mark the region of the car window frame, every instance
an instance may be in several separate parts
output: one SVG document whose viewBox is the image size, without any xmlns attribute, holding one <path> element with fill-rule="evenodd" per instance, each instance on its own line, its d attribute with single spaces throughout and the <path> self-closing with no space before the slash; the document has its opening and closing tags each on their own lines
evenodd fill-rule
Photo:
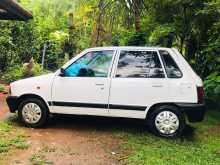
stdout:
<svg viewBox="0 0 220 165">
<path fill-rule="evenodd" d="M 104 49 L 102 50 L 94 50 L 84 51 L 79 54 L 75 57 L 69 61 L 68 60 L 68 65 L 64 64 L 66 65 L 64 69 L 64 70 L 68 69 L 71 65 L 81 58 L 88 54 L 89 53 L 95 52 L 106 51 L 111 51 L 113 52 L 111 62 L 109 67 L 107 76 L 105 77 L 83 77 L 73 76 L 75 77 L 67 76 L 63 76 L 67 78 L 67 77 L 70 78 L 107 78 L 111 77 L 111 73 L 114 62 L 115 56 L 117 52 L 115 49 Z"/>
<path fill-rule="evenodd" d="M 158 50 L 156 49 L 119 49 L 117 52 L 114 66 L 113 69 L 114 70 L 111 77 L 115 79 L 115 78 L 122 79 L 128 78 L 130 79 L 134 78 L 132 79 L 166 79 L 167 77 L 167 76 L 163 63 Z M 162 78 L 151 78 L 153 77 L 146 78 L 130 77 L 131 78 L 127 77 L 116 77 L 117 70 L 119 62 L 120 56 L 120 55 L 122 51 L 141 51 L 139 52 L 144 51 L 151 51 L 156 52 L 160 62 L 162 69 L 164 73 L 164 77 Z"/>
<path fill-rule="evenodd" d="M 175 59 L 175 57 L 174 59 L 172 55 L 168 50 L 160 49 L 162 50 L 158 50 L 158 52 L 162 62 L 162 64 L 164 67 L 164 69 L 168 79 L 179 79 L 183 78 L 183 73 Z M 163 56 L 160 52 L 160 51 L 164 51 L 168 52 L 168 54 L 174 62 L 179 70 L 181 74 L 181 77 L 168 77 L 168 74 L 165 67 L 165 62 L 163 57 L 161 56 Z"/>
</svg>

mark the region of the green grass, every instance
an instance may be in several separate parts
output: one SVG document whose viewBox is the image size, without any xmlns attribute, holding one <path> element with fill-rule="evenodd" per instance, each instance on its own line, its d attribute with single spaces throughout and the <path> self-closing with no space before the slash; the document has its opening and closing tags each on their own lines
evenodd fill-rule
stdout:
<svg viewBox="0 0 220 165">
<path fill-rule="evenodd" d="M 37 152 L 39 153 L 37 153 L 33 154 L 31 158 L 30 159 L 30 164 L 37 165 L 44 165 L 55 164 L 51 161 L 46 160 L 46 156 L 48 153 L 52 153 L 56 151 L 56 148 L 52 147 L 53 148 L 46 146 L 41 150 Z"/>
<path fill-rule="evenodd" d="M 176 165 L 204 165 L 208 164 L 215 165 L 220 165 L 220 111 L 209 111 L 207 113 L 205 121 L 195 124 L 191 124 L 193 131 L 189 130 L 187 134 L 182 138 L 174 140 L 157 137 L 146 131 L 139 130 L 130 128 L 122 133 L 119 131 L 117 131 L 117 136 L 121 138 L 123 142 L 121 146 L 123 153 L 119 159 L 127 164 L 134 165 L 171 165 L 169 164 Z"/>
<path fill-rule="evenodd" d="M 32 157 L 30 159 L 31 164 L 36 165 L 45 165 L 46 164 L 45 157 L 41 154 L 36 154 L 32 155 Z"/>
<path fill-rule="evenodd" d="M 27 149 L 28 147 L 28 146 L 25 141 L 25 138 L 24 133 L 17 129 L 15 125 L 13 125 L 13 122 L 14 118 L 9 118 L 9 120 L 5 121 L 0 121 L 0 165 L 1 163 L 1 162 L 7 159 L 7 156 L 9 156 L 11 152 L 12 153 L 17 149 Z"/>
<path fill-rule="evenodd" d="M 4 86 L 0 84 L 0 93 L 5 92 L 5 90 Z"/>
</svg>

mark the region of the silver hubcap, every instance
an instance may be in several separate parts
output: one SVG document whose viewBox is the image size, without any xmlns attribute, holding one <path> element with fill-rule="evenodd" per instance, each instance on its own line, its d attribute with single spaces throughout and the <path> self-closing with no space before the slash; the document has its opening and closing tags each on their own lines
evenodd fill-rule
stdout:
<svg viewBox="0 0 220 165">
<path fill-rule="evenodd" d="M 24 120 L 28 123 L 32 124 L 36 123 L 40 120 L 41 116 L 41 109 L 37 104 L 33 103 L 29 103 L 25 105 L 22 110 L 22 115 Z"/>
<path fill-rule="evenodd" d="M 156 116 L 155 120 L 155 124 L 157 129 L 160 133 L 168 135 L 171 134 L 175 133 L 179 127 L 179 120 L 177 116 L 177 115 L 170 111 L 164 111 L 162 112 L 161 112 Z"/>
</svg>

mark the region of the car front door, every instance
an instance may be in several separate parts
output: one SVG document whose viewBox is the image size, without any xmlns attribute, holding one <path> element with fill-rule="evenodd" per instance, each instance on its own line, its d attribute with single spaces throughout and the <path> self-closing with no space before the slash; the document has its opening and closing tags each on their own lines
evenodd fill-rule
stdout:
<svg viewBox="0 0 220 165">
<path fill-rule="evenodd" d="M 108 116 L 108 102 L 110 82 L 110 72 L 112 64 L 112 60 L 114 55 L 115 50 L 103 50 L 101 51 L 92 51 L 87 53 L 65 68 L 63 75 L 59 75 L 55 76 L 54 82 L 52 88 L 52 100 L 50 103 L 51 108 L 51 112 L 55 113 L 74 114 L 91 115 L 95 115 Z"/>
<path fill-rule="evenodd" d="M 112 79 L 111 83 L 109 103 L 110 112 L 110 116 L 124 117 L 137 118 L 145 118 L 146 114 L 146 110 L 153 104 L 151 103 L 163 102 L 166 98 L 168 91 L 167 81 L 163 66 L 162 66 L 160 57 L 158 56 L 158 52 L 155 50 L 121 50 L 118 56 L 118 64 L 114 67 L 115 72 Z"/>
</svg>

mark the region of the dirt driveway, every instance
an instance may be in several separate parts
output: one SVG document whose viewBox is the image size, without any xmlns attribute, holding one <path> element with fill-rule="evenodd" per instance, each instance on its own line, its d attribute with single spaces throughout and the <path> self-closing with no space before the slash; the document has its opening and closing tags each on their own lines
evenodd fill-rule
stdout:
<svg viewBox="0 0 220 165">
<path fill-rule="evenodd" d="M 52 117 L 46 127 L 41 129 L 24 128 L 18 121 L 17 124 L 17 129 L 24 131 L 26 138 L 27 142 L 29 146 L 26 150 L 18 151 L 4 163 L 9 164 L 20 164 L 24 165 L 35 164 L 39 164 L 43 162 L 43 164 L 64 165 L 116 165 L 121 164 L 117 159 L 117 154 L 119 151 L 119 139 L 114 136 L 111 130 L 113 129 L 111 125 L 111 121 L 109 119 L 85 117 L 67 116 L 61 116 L 57 117 Z M 15 114 L 9 114 L 5 101 L 5 96 L 0 94 L 0 120 L 6 120 L 10 116 Z M 36 161 L 39 163 L 32 163 Z"/>
</svg>

